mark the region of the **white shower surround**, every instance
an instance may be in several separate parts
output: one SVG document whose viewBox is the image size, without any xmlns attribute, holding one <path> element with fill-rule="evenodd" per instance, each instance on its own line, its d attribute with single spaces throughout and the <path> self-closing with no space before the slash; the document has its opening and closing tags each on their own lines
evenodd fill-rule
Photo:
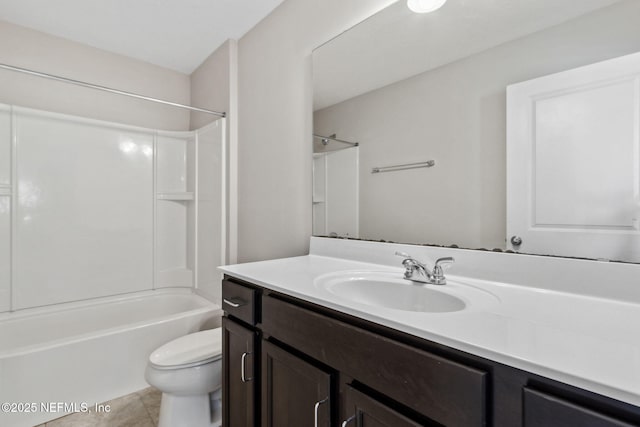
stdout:
<svg viewBox="0 0 640 427">
<path fill-rule="evenodd" d="M 193 287 L 214 300 L 218 299 L 219 275 L 214 268 L 225 263 L 225 119 L 220 119 L 194 132 L 174 132 L 149 129 L 0 104 L 0 279 L 0 312 L 10 311 L 167 287 Z"/>
<path fill-rule="evenodd" d="M 156 348 L 170 340 L 189 333 L 219 326 L 222 311 L 220 307 L 186 289 L 165 289 L 135 294 L 33 309 L 0 315 L 0 402 L 36 403 L 36 411 L 28 413 L 0 412 L 0 426 L 29 427 L 66 415 L 64 411 L 48 412 L 42 410 L 41 404 L 63 402 L 80 408 L 83 402 L 91 408 L 98 403 L 145 388 L 144 372 L 149 354 Z"/>
<path fill-rule="evenodd" d="M 31 426 L 65 415 L 65 411 L 43 411 L 41 403 L 76 405 L 100 403 L 146 387 L 144 372 L 149 354 L 160 345 L 185 334 L 220 325 L 221 311 L 215 302 L 219 297 L 220 275 L 215 268 L 225 263 L 225 119 L 219 119 L 193 132 L 172 132 L 149 129 L 0 104 L 0 402 L 35 405 L 36 412 L 0 413 L 0 426 Z"/>
</svg>

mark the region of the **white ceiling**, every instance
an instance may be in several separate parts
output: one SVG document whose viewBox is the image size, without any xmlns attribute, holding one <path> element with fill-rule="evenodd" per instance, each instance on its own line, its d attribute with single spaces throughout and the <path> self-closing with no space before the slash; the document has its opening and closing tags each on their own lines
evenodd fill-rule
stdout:
<svg viewBox="0 0 640 427">
<path fill-rule="evenodd" d="M 582 15 L 613 4 L 621 0 L 450 0 L 437 12 L 426 14 L 417 14 L 409 11 L 405 0 L 401 0 L 315 50 L 313 54 L 314 89 L 314 111 L 327 107 L 370 91 L 444 65 L 490 48 L 564 22 Z"/>
<path fill-rule="evenodd" d="M 284 0 L 0 0 L 0 19 L 57 36 L 189 74 L 195 69 L 217 48 L 229 38 L 238 39 L 276 8 Z"/>
</svg>

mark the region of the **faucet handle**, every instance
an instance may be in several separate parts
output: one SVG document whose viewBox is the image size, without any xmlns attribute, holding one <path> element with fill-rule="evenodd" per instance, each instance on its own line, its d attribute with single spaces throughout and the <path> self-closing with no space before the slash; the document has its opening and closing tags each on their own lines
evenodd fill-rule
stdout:
<svg viewBox="0 0 640 427">
<path fill-rule="evenodd" d="M 435 263 L 435 267 L 441 267 L 441 265 L 449 265 L 454 263 L 455 261 L 456 260 L 452 257 L 443 257 L 438 259 L 437 259 Z"/>
<path fill-rule="evenodd" d="M 404 252 L 396 251 L 394 255 L 404 258 L 402 264 L 405 268 L 404 277 L 405 279 L 412 280 L 414 274 L 414 270 L 419 266 L 423 265 L 416 260 L 410 255 Z"/>
<path fill-rule="evenodd" d="M 412 257 L 410 254 L 404 252 L 398 251 L 396 251 L 394 255 L 404 258 L 402 263 L 405 267 L 410 268 L 410 266 L 418 266 L 422 268 L 426 268 L 426 265 Z"/>
<path fill-rule="evenodd" d="M 432 275 L 433 273 L 433 283 L 437 285 L 442 285 L 446 284 L 446 279 L 444 275 L 444 267 L 449 265 L 455 262 L 455 259 L 452 257 L 444 257 L 436 260 L 433 270 Z"/>
</svg>

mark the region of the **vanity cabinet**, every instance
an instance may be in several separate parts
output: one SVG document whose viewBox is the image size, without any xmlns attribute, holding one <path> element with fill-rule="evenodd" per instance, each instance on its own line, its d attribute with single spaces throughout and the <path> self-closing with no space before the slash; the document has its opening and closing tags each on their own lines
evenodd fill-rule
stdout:
<svg viewBox="0 0 640 427">
<path fill-rule="evenodd" d="M 262 299 L 262 333 L 272 339 L 285 343 L 320 363 L 325 364 L 421 414 L 443 425 L 460 426 L 476 426 L 485 425 L 487 376 L 486 372 L 452 361 L 368 331 L 364 329 L 299 306 L 273 295 L 264 295 Z"/>
<path fill-rule="evenodd" d="M 640 426 L 640 408 L 545 378 L 361 319 L 228 277 L 223 281 L 223 298 L 233 303 L 225 303 L 224 377 L 223 391 L 225 426 L 300 427 L 312 426 L 369 427 L 403 427 L 426 426 L 471 427 L 487 426 L 506 427 L 619 427 Z"/>
</svg>

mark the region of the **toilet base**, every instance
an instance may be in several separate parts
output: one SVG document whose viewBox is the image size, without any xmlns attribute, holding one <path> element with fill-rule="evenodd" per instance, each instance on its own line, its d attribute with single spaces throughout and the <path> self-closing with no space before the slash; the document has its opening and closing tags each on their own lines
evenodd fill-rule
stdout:
<svg viewBox="0 0 640 427">
<path fill-rule="evenodd" d="M 221 401 L 218 399 L 212 399 L 211 394 L 185 396 L 181 396 L 163 393 L 162 397 L 158 427 L 217 427 L 221 426 Z"/>
</svg>

